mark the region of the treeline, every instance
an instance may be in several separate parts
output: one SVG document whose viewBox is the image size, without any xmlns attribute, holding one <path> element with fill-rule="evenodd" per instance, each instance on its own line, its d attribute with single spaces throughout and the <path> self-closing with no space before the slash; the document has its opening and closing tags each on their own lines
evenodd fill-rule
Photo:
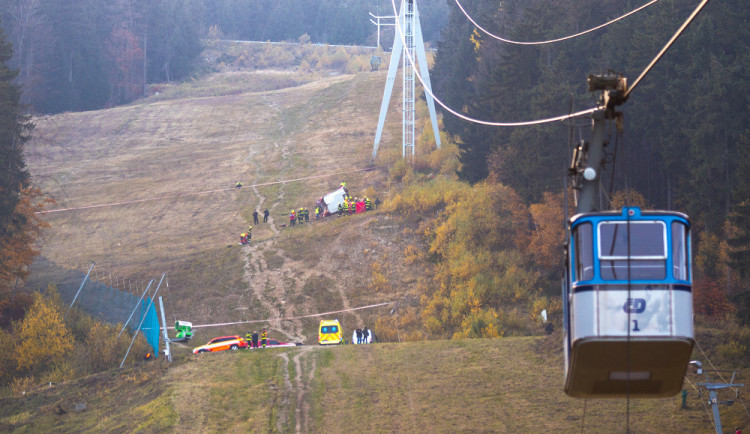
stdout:
<svg viewBox="0 0 750 434">
<path fill-rule="evenodd" d="M 11 67 L 20 71 L 18 81 L 23 87 L 23 103 L 37 113 L 89 110 L 130 102 L 146 93 L 146 84 L 180 80 L 194 73 L 203 37 L 267 41 L 296 41 L 304 35 L 313 43 L 372 45 L 376 44 L 376 26 L 370 23 L 369 12 L 392 15 L 391 3 L 381 0 L 380 8 L 366 0 L 305 2 L 290 0 L 249 0 L 240 2 L 233 0 L 61 0 L 0 0 L 2 25 L 14 50 Z M 447 6 L 443 0 L 426 0 L 419 5 L 425 39 L 436 41 L 447 15 Z M 381 45 L 389 49 L 394 33 L 393 27 L 382 27 Z"/>
<path fill-rule="evenodd" d="M 613 124 L 609 131 L 606 157 L 614 169 L 614 177 L 603 179 L 605 192 L 632 189 L 643 195 L 651 207 L 680 210 L 689 214 L 694 224 L 694 250 L 700 269 L 695 278 L 699 284 L 712 286 L 733 300 L 745 320 L 750 321 L 750 293 L 737 274 L 750 275 L 750 181 L 747 170 L 750 165 L 750 130 L 746 122 L 750 114 L 750 29 L 745 23 L 750 4 L 741 0 L 710 3 L 665 56 L 644 79 L 620 110 L 624 112 L 624 135 L 618 136 Z M 591 34 L 551 45 L 523 46 L 504 44 L 477 30 L 452 2 L 449 22 L 444 30 L 433 72 L 434 91 L 448 104 L 475 118 L 492 121 L 517 121 L 544 118 L 594 106 L 596 96 L 586 90 L 586 75 L 611 70 L 625 74 L 631 84 L 696 6 L 692 3 L 664 0 L 631 17 Z M 510 186 L 525 203 L 541 202 L 546 192 L 562 192 L 563 178 L 571 158 L 570 139 L 589 138 L 590 126 L 587 122 L 513 128 L 478 126 L 446 113 L 445 128 L 459 143 L 462 167 L 460 177 L 475 184 L 487 180 Z M 613 0 L 584 0 L 576 3 L 527 0 L 509 0 L 499 4 L 483 2 L 464 5 L 467 11 L 487 30 L 513 40 L 532 41 L 551 39 L 591 28 L 638 6 Z"/>
<path fill-rule="evenodd" d="M 190 73 L 193 59 L 200 53 L 200 9 L 195 2 L 187 0 L 166 0 L 155 2 L 144 0 L 116 0 L 105 2 L 97 0 L 3 0 L 0 4 L 4 27 L 14 50 L 11 66 L 20 70 L 19 81 L 24 89 L 23 102 L 37 112 L 46 113 L 97 109 L 130 101 L 143 94 L 146 83 L 180 79 Z"/>
<path fill-rule="evenodd" d="M 235 0 L 204 0 L 204 22 L 207 27 L 217 25 L 225 38 L 232 39 L 263 41 L 269 40 L 274 41 L 296 40 L 303 34 L 309 35 L 312 43 L 319 43 L 375 46 L 377 39 L 377 27 L 370 22 L 370 13 L 381 16 L 394 16 L 391 0 L 323 0 L 310 2 L 294 0 L 250 0 L 239 2 Z M 425 41 L 437 42 L 440 32 L 447 20 L 448 9 L 446 0 L 420 0 L 418 4 L 421 26 Z M 382 26 L 381 31 L 381 46 L 386 49 L 391 49 L 395 28 Z M 400 7 L 401 0 L 395 0 L 396 8 Z M 394 23 L 392 19 L 381 23 Z"/>
<path fill-rule="evenodd" d="M 130 345 L 131 337 L 129 333 L 119 334 L 122 324 L 109 324 L 91 317 L 75 308 L 68 310 L 54 287 L 48 287 L 45 291 L 28 294 L 18 294 L 12 299 L 0 299 L 0 310 L 3 314 L 0 324 L 0 344 L 4 350 L 0 355 L 0 394 L 5 387 L 16 393 L 27 391 L 41 384 L 61 382 L 119 366 Z M 141 334 L 136 340 L 128 356 L 128 364 L 138 363 L 144 354 L 152 350 Z"/>
</svg>

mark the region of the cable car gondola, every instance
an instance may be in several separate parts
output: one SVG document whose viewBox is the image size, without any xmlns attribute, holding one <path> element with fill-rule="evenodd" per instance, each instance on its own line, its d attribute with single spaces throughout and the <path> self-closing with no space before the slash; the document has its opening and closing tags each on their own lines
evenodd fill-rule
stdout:
<svg viewBox="0 0 750 434">
<path fill-rule="evenodd" d="M 565 298 L 565 393 L 577 397 L 660 397 L 673 395 L 680 392 L 694 343 L 692 316 L 692 281 L 689 219 L 684 213 L 665 211 L 642 211 L 637 207 L 626 207 L 619 211 L 580 213 L 569 220 Z"/>
</svg>

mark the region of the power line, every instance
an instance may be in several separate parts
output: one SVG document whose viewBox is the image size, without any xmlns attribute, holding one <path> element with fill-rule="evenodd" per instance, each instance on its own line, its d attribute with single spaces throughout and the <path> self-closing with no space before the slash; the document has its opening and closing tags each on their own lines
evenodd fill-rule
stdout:
<svg viewBox="0 0 750 434">
<path fill-rule="evenodd" d="M 455 0 L 455 2 L 461 11 L 472 24 L 484 33 L 495 39 L 506 43 L 518 45 L 541 45 L 554 43 L 563 41 L 587 34 L 603 28 L 609 25 L 619 21 L 642 10 L 651 5 L 659 1 L 660 0 L 653 0 L 625 14 L 605 23 L 587 30 L 570 35 L 549 40 L 539 41 L 516 41 L 498 36 L 481 27 L 464 9 L 459 0 Z"/>
</svg>

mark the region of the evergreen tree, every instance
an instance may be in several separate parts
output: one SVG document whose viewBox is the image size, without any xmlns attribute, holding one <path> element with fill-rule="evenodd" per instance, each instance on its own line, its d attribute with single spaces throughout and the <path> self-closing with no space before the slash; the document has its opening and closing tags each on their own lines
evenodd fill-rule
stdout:
<svg viewBox="0 0 750 434">
<path fill-rule="evenodd" d="M 33 126 L 20 103 L 21 89 L 14 81 L 19 71 L 10 69 L 8 64 L 13 54 L 11 44 L 6 41 L 4 32 L 0 29 L 0 239 L 6 239 L 12 236 L 23 227 L 26 222 L 26 217 L 17 211 L 21 190 L 28 184 L 29 174 L 26 168 L 22 153 L 24 144 L 28 139 Z"/>
<path fill-rule="evenodd" d="M 736 187 L 733 192 L 735 203 L 732 212 L 729 216 L 729 220 L 737 234 L 728 240 L 729 246 L 733 249 L 729 252 L 730 262 L 730 266 L 739 272 L 744 279 L 750 277 L 750 180 L 748 180 L 747 175 L 750 171 L 750 130 L 745 130 L 741 142 L 741 151 L 739 154 L 738 175 L 735 181 Z"/>
</svg>

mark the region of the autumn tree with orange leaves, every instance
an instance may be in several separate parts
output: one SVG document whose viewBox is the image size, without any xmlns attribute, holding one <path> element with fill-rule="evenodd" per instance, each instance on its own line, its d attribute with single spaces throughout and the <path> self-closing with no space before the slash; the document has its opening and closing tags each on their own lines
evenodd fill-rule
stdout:
<svg viewBox="0 0 750 434">
<path fill-rule="evenodd" d="M 22 222 L 17 229 L 0 238 L 0 283 L 0 289 L 5 282 L 5 286 L 16 278 L 25 279 L 28 274 L 28 267 L 39 253 L 35 246 L 36 242 L 44 228 L 48 227 L 48 224 L 41 220 L 36 213 L 44 209 L 47 204 L 53 201 L 47 198 L 42 198 L 42 192 L 38 188 L 24 187 L 19 194 L 20 198 L 15 210 L 18 215 L 23 217 Z"/>
</svg>

